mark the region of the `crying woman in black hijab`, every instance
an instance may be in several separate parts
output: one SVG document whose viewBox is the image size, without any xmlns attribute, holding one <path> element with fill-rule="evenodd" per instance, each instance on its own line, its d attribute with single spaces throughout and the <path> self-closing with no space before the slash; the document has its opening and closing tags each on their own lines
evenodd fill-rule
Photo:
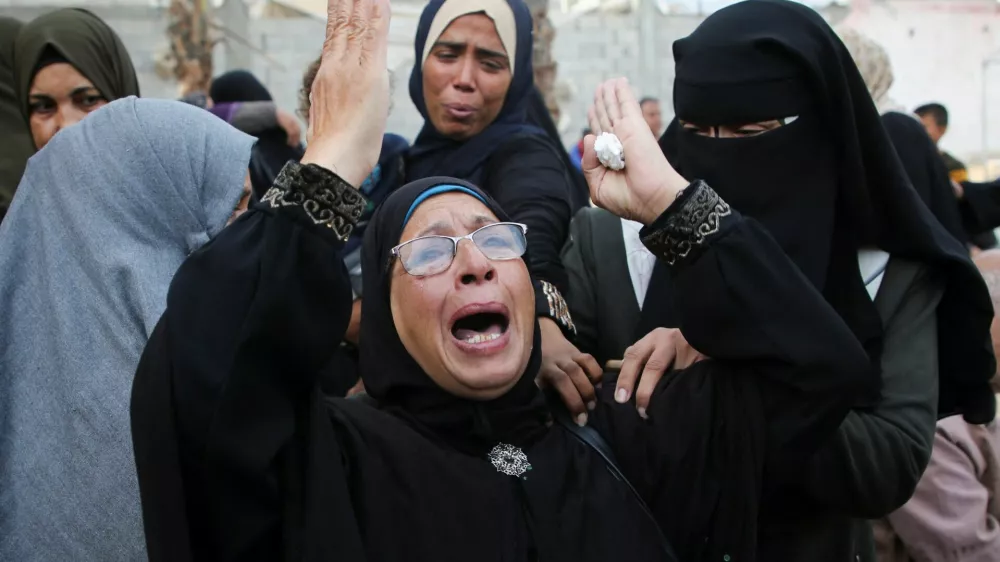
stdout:
<svg viewBox="0 0 1000 562">
<path fill-rule="evenodd" d="M 677 117 L 660 142 L 674 167 L 687 178 L 703 178 L 736 210 L 760 224 L 853 335 L 868 357 L 865 389 L 834 436 L 816 444 L 817 451 L 768 504 L 761 521 L 779 521 L 787 540 L 762 542 L 761 560 L 801 560 L 823 551 L 825 560 L 869 560 L 874 553 L 855 545 L 871 543 L 855 533 L 871 534 L 866 525 L 850 521 L 852 516 L 872 517 L 891 511 L 908 499 L 929 457 L 936 415 L 962 414 L 975 424 L 992 420 L 994 407 L 988 382 L 995 362 L 989 347 L 990 300 L 962 246 L 935 220 L 913 189 L 882 126 L 879 114 L 849 53 L 830 27 L 810 8 L 781 0 L 752 0 L 717 11 L 690 36 L 675 43 L 676 77 L 673 95 Z M 660 326 L 671 326 L 674 302 L 667 298 L 660 308 Z M 804 350 L 825 343 L 785 334 L 793 348 Z M 760 280 L 745 278 L 741 282 L 753 285 Z M 760 329 L 771 332 L 768 321 Z"/>
</svg>

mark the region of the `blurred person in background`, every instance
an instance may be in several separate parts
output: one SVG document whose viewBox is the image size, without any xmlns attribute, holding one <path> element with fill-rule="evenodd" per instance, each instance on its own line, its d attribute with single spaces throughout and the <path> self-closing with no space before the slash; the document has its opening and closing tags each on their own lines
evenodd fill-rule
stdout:
<svg viewBox="0 0 1000 562">
<path fill-rule="evenodd" d="M 27 160 L 34 151 L 31 135 L 18 101 L 16 83 L 14 77 L 14 45 L 17 35 L 23 24 L 14 18 L 0 17 L 0 222 L 2 222 L 22 174 Z"/>
<path fill-rule="evenodd" d="M 281 119 L 277 119 L 275 125 L 255 134 L 257 142 L 254 146 L 250 169 L 251 179 L 255 196 L 259 200 L 270 187 L 281 168 L 289 161 L 298 161 L 301 157 L 304 149 L 298 139 L 289 137 L 289 128 L 282 125 Z M 208 96 L 214 107 L 210 110 L 229 122 L 234 117 L 229 113 L 236 109 L 232 106 L 226 105 L 223 112 L 222 104 L 231 104 L 235 102 L 273 102 L 273 98 L 265 86 L 250 72 L 243 70 L 235 70 L 223 74 L 213 79 Z"/>
<path fill-rule="evenodd" d="M 652 97 L 646 97 L 641 99 L 640 106 L 642 108 L 643 116 L 655 137 L 659 138 L 663 131 L 663 124 L 661 104 L 659 99 Z"/>
<path fill-rule="evenodd" d="M 996 420 L 981 425 L 968 423 L 960 416 L 951 416 L 938 421 L 930 461 L 909 501 L 886 518 L 873 523 L 880 562 L 995 562 L 1000 559 L 1000 428 Z M 977 255 L 975 260 L 989 289 L 995 310 L 1000 310 L 1000 250 L 990 250 Z M 991 329 L 994 352 L 1000 355 L 1000 315 L 994 317 Z M 1000 392 L 1000 373 L 992 381 L 994 392 Z"/>
<path fill-rule="evenodd" d="M 300 145 L 303 139 L 301 126 L 295 116 L 277 106 L 275 102 L 269 101 L 234 102 L 217 104 L 204 92 L 192 92 L 181 97 L 180 101 L 209 111 L 218 117 L 224 119 L 231 125 L 241 131 L 254 136 L 264 133 L 278 127 L 285 131 L 288 145 L 293 147 Z"/>
<path fill-rule="evenodd" d="M 139 95 L 139 85 L 131 59 L 119 37 L 105 22 L 87 10 L 75 8 L 66 8 L 42 15 L 23 26 L 15 43 L 14 72 L 22 114 L 28 122 L 36 149 L 41 149 L 61 130 L 79 122 L 91 112 L 116 99 Z"/>
<path fill-rule="evenodd" d="M 982 190 L 971 187 L 967 198 L 963 186 L 969 179 L 966 165 L 940 148 L 940 141 L 947 132 L 950 120 L 948 110 L 941 103 L 928 103 L 918 107 L 914 111 L 921 121 L 931 139 L 938 148 L 939 155 L 951 179 L 955 195 L 963 202 L 961 209 L 963 221 L 969 243 L 979 249 L 989 249 L 998 246 L 998 240 L 992 230 L 1000 225 L 1000 218 L 995 209 L 1000 208 L 990 202 L 991 196 L 983 197 Z"/>
<path fill-rule="evenodd" d="M 583 129 L 579 141 L 575 143 L 569 151 L 569 155 L 573 165 L 578 170 L 582 170 L 582 164 L 581 164 L 584 148 L 584 140 L 587 135 L 591 134 L 589 127 Z"/>
<path fill-rule="evenodd" d="M 955 196 L 953 185 L 935 144 L 917 117 L 908 112 L 888 94 L 895 80 L 892 65 L 885 49 L 879 44 L 855 29 L 847 28 L 837 31 L 855 62 L 876 107 L 880 112 L 883 125 L 914 189 L 945 229 L 964 245 L 968 243 L 968 235 L 963 224 L 958 201 Z"/>
</svg>

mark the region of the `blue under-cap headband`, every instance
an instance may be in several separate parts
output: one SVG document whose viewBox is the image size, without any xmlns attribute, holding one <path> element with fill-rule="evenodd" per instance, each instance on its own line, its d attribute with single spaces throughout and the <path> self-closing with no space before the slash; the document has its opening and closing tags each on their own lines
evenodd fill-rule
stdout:
<svg viewBox="0 0 1000 562">
<path fill-rule="evenodd" d="M 418 196 L 411 205 L 405 216 L 402 227 L 406 225 L 417 207 L 427 199 L 433 196 L 444 193 L 453 192 L 461 192 L 474 197 L 485 205 L 489 206 L 483 197 L 474 191 L 464 186 L 449 184 L 441 184 L 433 187 L 425 191 Z"/>
</svg>

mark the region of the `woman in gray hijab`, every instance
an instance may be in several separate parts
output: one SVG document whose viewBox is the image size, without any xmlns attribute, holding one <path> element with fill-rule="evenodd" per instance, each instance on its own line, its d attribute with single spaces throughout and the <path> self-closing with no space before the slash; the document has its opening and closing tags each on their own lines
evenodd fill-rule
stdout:
<svg viewBox="0 0 1000 562">
<path fill-rule="evenodd" d="M 145 560 L 141 513 L 129 425 L 129 399 L 133 375 L 146 342 L 165 307 L 166 291 L 175 271 L 187 256 L 208 242 L 245 208 L 250 189 L 246 179 L 253 139 L 204 111 L 180 102 L 126 98 L 112 102 L 52 139 L 29 163 L 7 216 L 0 228 L 0 507 L 0 559 L 21 562 L 63 560 Z"/>
</svg>

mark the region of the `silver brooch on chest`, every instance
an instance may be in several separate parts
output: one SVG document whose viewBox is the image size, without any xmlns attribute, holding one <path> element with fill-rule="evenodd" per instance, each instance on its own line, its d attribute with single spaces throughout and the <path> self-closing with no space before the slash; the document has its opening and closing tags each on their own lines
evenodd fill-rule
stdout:
<svg viewBox="0 0 1000 562">
<path fill-rule="evenodd" d="M 489 454 L 489 458 L 497 471 L 510 476 L 519 477 L 532 468 L 525 454 L 520 448 L 510 445 L 501 443 L 496 445 Z"/>
</svg>

